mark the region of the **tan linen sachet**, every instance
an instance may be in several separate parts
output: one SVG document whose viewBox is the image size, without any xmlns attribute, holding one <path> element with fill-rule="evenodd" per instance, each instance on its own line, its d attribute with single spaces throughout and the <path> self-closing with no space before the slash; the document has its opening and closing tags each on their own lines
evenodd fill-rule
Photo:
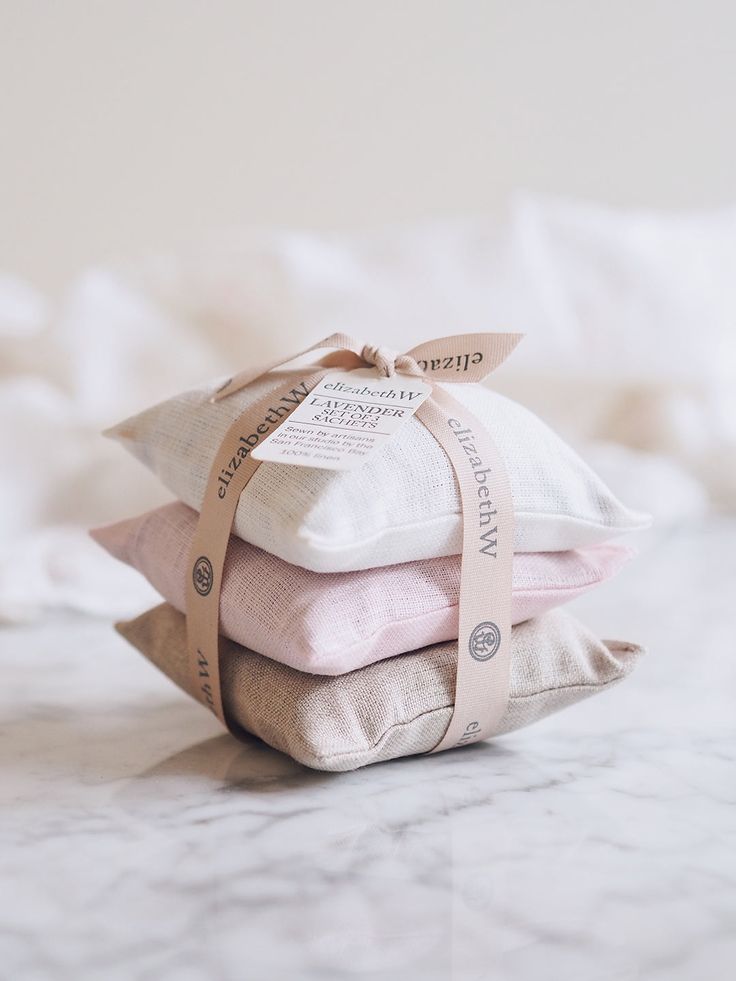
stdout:
<svg viewBox="0 0 736 981">
<path fill-rule="evenodd" d="M 447 642 L 399 655 L 339 676 L 306 674 L 223 639 L 220 665 L 225 713 L 233 730 L 244 729 L 305 765 L 323 771 L 347 771 L 380 761 L 430 751 L 442 737 L 452 716 L 458 642 Z M 557 610 L 512 628 L 509 702 L 497 735 L 521 728 L 616 683 L 630 672 L 643 650 L 631 643 L 599 640 L 567 613 Z M 169 604 L 162 604 L 135 619 L 116 625 L 122 635 L 193 698 L 187 656 L 185 617 Z"/>
</svg>

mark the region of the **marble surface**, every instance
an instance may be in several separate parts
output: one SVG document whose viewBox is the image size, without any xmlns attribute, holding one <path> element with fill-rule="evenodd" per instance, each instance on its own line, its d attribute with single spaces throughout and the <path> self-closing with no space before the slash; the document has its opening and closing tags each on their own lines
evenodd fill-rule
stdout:
<svg viewBox="0 0 736 981">
<path fill-rule="evenodd" d="M 599 981 L 721 981 L 736 972 L 736 742 L 734 608 L 736 597 L 736 523 L 724 521 L 659 539 L 616 581 L 575 605 L 580 616 L 605 635 L 648 643 L 651 652 L 625 684 L 520 733 L 460 751 L 384 764 L 341 776 L 310 772 L 260 744 L 238 744 L 116 636 L 106 622 L 69 618 L 31 627 L 0 630 L 0 863 L 0 976 L 14 981 L 128 979 L 464 979 Z"/>
</svg>

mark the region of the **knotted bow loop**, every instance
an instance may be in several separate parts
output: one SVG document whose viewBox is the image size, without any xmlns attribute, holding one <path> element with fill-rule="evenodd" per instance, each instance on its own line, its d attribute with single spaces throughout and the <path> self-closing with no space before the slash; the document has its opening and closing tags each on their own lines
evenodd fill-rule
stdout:
<svg viewBox="0 0 736 981">
<path fill-rule="evenodd" d="M 365 365 L 375 366 L 382 376 L 391 377 L 397 373 L 415 376 L 421 376 L 423 372 L 414 358 L 407 354 L 401 354 L 389 348 L 381 346 L 364 345 L 360 355 Z"/>
<path fill-rule="evenodd" d="M 318 349 L 332 348 L 334 352 L 321 360 L 320 364 L 331 367 L 357 368 L 363 366 L 374 366 L 383 376 L 390 377 L 397 373 L 420 377 L 431 383 L 436 382 L 458 383 L 482 381 L 510 355 L 524 335 L 513 333 L 480 333 L 450 336 L 422 343 L 405 354 L 400 354 L 386 347 L 362 344 L 348 335 L 336 333 L 299 352 L 235 375 L 212 396 L 211 401 L 216 402 L 241 390 L 268 372 L 283 367 L 298 358 Z"/>
</svg>

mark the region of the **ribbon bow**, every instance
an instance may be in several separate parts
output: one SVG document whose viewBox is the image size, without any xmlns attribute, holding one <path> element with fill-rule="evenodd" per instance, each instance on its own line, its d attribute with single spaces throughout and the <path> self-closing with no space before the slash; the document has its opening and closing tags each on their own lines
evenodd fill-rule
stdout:
<svg viewBox="0 0 736 981">
<path fill-rule="evenodd" d="M 398 373 L 424 378 L 431 384 L 435 382 L 481 382 L 510 355 L 524 335 L 513 333 L 477 333 L 445 337 L 420 344 L 404 354 L 399 354 L 386 347 L 363 344 L 343 333 L 335 333 L 295 354 L 278 358 L 259 367 L 238 373 L 226 382 L 212 397 L 211 401 L 216 402 L 237 392 L 268 372 L 281 368 L 313 351 L 328 348 L 333 349 L 333 353 L 324 357 L 319 363 L 326 367 L 349 369 L 374 365 L 379 373 L 388 377 Z"/>
<path fill-rule="evenodd" d="M 391 377 L 397 372 L 409 375 L 421 375 L 421 370 L 415 360 L 408 354 L 402 355 L 392 349 L 382 346 L 363 345 L 360 357 L 365 364 L 375 366 L 379 374 L 386 377 Z"/>
<path fill-rule="evenodd" d="M 319 349 L 332 351 L 305 369 L 289 368 L 303 373 L 302 389 L 308 394 L 330 370 L 372 367 L 387 378 L 397 373 L 421 378 L 432 386 L 432 395 L 418 408 L 416 416 L 432 434 L 450 459 L 459 488 L 462 506 L 463 535 L 458 632 L 458 657 L 454 709 L 446 731 L 432 752 L 465 745 L 494 734 L 508 705 L 511 616 L 511 580 L 513 549 L 513 502 L 504 464 L 491 437 L 469 410 L 437 383 L 480 382 L 508 357 L 521 339 L 521 334 L 465 334 L 428 341 L 402 354 L 385 347 L 360 343 L 338 332 L 296 354 L 232 376 L 209 400 L 216 403 L 238 392 L 257 379 Z M 240 495 L 260 464 L 238 440 L 244 429 L 252 433 L 278 391 L 288 392 L 295 382 L 274 374 L 274 387 L 243 411 L 228 430 L 213 461 L 190 556 L 192 572 L 187 589 L 187 628 L 191 678 L 196 695 L 227 725 L 220 684 L 219 663 L 219 597 L 227 544 Z M 217 477 L 234 457 L 234 449 L 241 456 L 224 497 L 218 494 Z"/>
</svg>

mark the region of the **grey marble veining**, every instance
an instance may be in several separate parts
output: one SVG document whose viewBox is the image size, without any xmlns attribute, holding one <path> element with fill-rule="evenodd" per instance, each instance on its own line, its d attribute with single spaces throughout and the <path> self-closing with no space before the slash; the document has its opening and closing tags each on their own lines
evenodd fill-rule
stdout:
<svg viewBox="0 0 736 981">
<path fill-rule="evenodd" d="M 150 979 L 420 979 L 614 981 L 721 981 L 736 971 L 736 642 L 736 522 L 721 521 L 653 543 L 619 579 L 574 605 L 578 614 L 602 634 L 645 642 L 651 650 L 632 677 L 616 689 L 502 740 L 432 757 L 402 760 L 343 775 L 312 773 L 257 742 L 238 744 L 100 621 L 74 619 L 0 631 L 0 819 L 2 882 L 0 897 L 0 977 L 14 981 Z"/>
</svg>

